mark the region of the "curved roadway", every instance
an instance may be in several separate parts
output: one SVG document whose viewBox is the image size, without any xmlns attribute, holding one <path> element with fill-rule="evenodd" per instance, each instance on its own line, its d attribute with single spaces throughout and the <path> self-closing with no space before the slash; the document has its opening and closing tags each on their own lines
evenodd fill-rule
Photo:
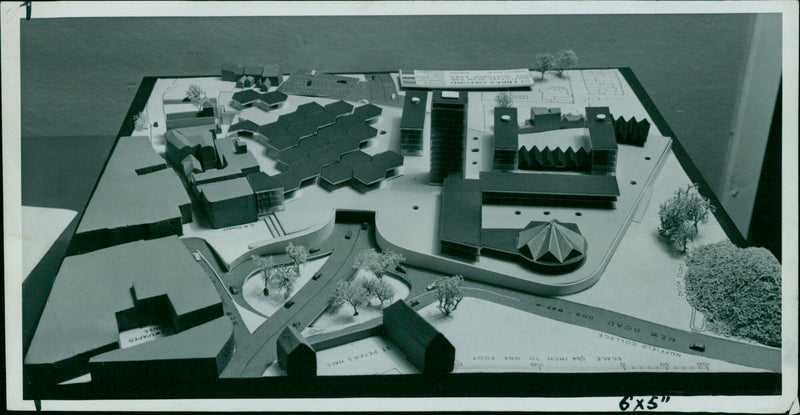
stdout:
<svg viewBox="0 0 800 415">
<path fill-rule="evenodd" d="M 781 372 L 781 350 L 733 341 L 669 327 L 608 310 L 576 303 L 559 298 L 538 296 L 465 279 L 463 289 L 464 295 L 490 301 L 552 319 L 588 328 L 657 347 L 777 372 Z M 355 254 L 365 249 L 378 248 L 371 223 L 365 232 L 359 224 L 337 223 L 331 236 L 319 246 L 321 255 L 332 252 L 320 271 L 322 278 L 308 283 L 295 293 L 291 300 L 295 302 L 291 307 L 278 310 L 252 334 L 248 334 L 241 323 L 237 324 L 237 348 L 230 362 L 223 372 L 221 377 L 260 377 L 276 358 L 276 339 L 282 329 L 292 323 L 300 332 L 314 321 L 327 307 L 338 282 L 353 275 L 352 266 Z M 435 292 L 426 291 L 426 287 L 443 274 L 407 265 L 407 272 L 396 275 L 410 283 L 410 292 L 406 300 L 418 310 L 437 301 Z M 381 319 L 377 318 L 360 324 L 332 332 L 311 336 L 307 340 L 318 349 L 327 348 L 377 334 L 381 329 Z M 241 288 L 245 278 L 255 268 L 249 260 L 225 274 L 224 280 Z M 192 250 L 206 251 L 203 255 L 212 255 L 203 241 L 187 239 L 186 244 Z M 225 303 L 234 301 L 231 295 L 220 295 Z M 691 345 L 702 345 L 704 350 L 691 349 Z M 230 314 L 236 323 L 238 313 Z M 236 308 L 228 303 L 225 310 Z M 237 303 L 242 306 L 247 303 L 240 299 Z M 344 238 L 347 232 L 351 233 L 351 239 Z"/>
</svg>

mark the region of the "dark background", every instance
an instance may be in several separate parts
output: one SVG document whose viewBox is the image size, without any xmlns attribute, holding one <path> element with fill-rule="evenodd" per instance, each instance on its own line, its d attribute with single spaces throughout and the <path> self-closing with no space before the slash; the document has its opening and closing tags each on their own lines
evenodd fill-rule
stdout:
<svg viewBox="0 0 800 415">
<path fill-rule="evenodd" d="M 280 63 L 285 73 L 307 68 L 333 72 L 394 71 L 401 68 L 438 69 L 483 69 L 531 67 L 534 54 L 566 48 L 576 50 L 582 67 L 631 67 L 712 188 L 718 193 L 745 69 L 754 17 L 751 13 L 715 15 L 442 16 L 173 18 L 109 18 L 35 19 L 21 22 L 22 136 L 115 135 L 143 76 L 218 74 L 222 63 Z"/>
</svg>

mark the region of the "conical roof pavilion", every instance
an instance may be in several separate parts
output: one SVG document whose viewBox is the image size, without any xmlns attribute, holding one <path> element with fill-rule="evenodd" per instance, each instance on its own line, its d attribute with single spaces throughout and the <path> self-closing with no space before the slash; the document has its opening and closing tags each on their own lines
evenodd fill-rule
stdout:
<svg viewBox="0 0 800 415">
<path fill-rule="evenodd" d="M 530 222 L 523 230 L 518 233 L 516 247 L 525 258 L 539 265 L 556 266 L 569 265 L 584 259 L 588 244 L 576 225 L 571 223 L 563 223 L 556 220 L 546 222 Z"/>
</svg>

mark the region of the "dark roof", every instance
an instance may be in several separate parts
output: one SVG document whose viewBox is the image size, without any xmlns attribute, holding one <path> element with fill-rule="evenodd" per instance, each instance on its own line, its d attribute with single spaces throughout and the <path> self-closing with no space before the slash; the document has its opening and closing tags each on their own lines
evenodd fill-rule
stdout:
<svg viewBox="0 0 800 415">
<path fill-rule="evenodd" d="M 285 371 L 290 376 L 315 376 L 317 367 L 315 352 L 302 335 L 293 326 L 288 326 L 280 333 L 276 344 L 279 367 Z"/>
<path fill-rule="evenodd" d="M 453 371 L 455 355 L 455 348 L 443 335 L 402 300 L 399 300 L 384 309 L 383 322 L 387 335 L 408 358 L 411 363 L 421 371 L 425 373 L 447 373 Z"/>
<path fill-rule="evenodd" d="M 374 104 L 367 104 L 358 107 L 354 109 L 353 114 L 363 120 L 368 120 L 374 118 L 382 114 L 382 109 Z"/>
<path fill-rule="evenodd" d="M 466 91 L 450 91 L 434 90 L 433 93 L 432 104 L 438 106 L 448 106 L 453 105 L 461 107 L 467 104 L 468 100 L 468 95 Z M 443 92 L 454 92 L 458 94 L 458 98 L 447 98 L 443 97 Z"/>
<path fill-rule="evenodd" d="M 403 165 L 404 158 L 399 154 L 393 151 L 389 150 L 384 152 L 377 154 L 373 156 L 373 163 L 386 171 Z"/>
<path fill-rule="evenodd" d="M 385 325 L 389 319 L 392 325 L 399 326 L 405 331 L 410 338 L 419 343 L 427 345 L 439 332 L 403 300 L 398 300 L 383 310 L 383 319 Z"/>
<path fill-rule="evenodd" d="M 320 175 L 321 178 L 331 184 L 336 185 L 344 182 L 350 179 L 353 173 L 353 167 L 348 165 L 336 162 L 322 168 Z"/>
<path fill-rule="evenodd" d="M 481 189 L 485 191 L 512 193 L 561 195 L 566 196 L 570 195 L 585 196 L 614 197 L 619 196 L 619 190 L 615 176 L 609 175 L 571 174 L 526 173 L 480 172 Z"/>
<path fill-rule="evenodd" d="M 302 181 L 312 178 L 320 174 L 321 167 L 319 163 L 307 158 L 292 162 L 289 166 L 290 166 L 289 172 L 290 172 L 297 177 Z"/>
<path fill-rule="evenodd" d="M 341 158 L 341 163 L 351 166 L 355 167 L 361 165 L 371 163 L 372 157 L 369 155 L 360 151 L 344 154 Z"/>
<path fill-rule="evenodd" d="M 512 149 L 517 152 L 518 146 L 518 137 L 517 108 L 494 108 L 494 149 Z"/>
<path fill-rule="evenodd" d="M 298 138 L 289 134 L 285 132 L 283 132 L 273 137 L 269 137 L 268 146 L 278 151 L 282 151 L 295 146 L 298 144 Z"/>
<path fill-rule="evenodd" d="M 427 90 L 408 90 L 406 93 L 403 108 L 402 117 L 400 125 L 400 129 L 423 129 L 426 114 Z M 415 98 L 419 100 L 416 104 L 411 101 Z"/>
<path fill-rule="evenodd" d="M 283 172 L 278 174 L 271 177 L 277 181 L 283 188 L 285 193 L 293 191 L 299 188 L 300 184 L 300 179 L 291 173 L 289 172 Z"/>
<path fill-rule="evenodd" d="M 305 121 L 305 117 L 302 113 L 294 112 L 285 114 L 278 116 L 278 122 L 284 123 L 288 126 Z"/>
<path fill-rule="evenodd" d="M 233 93 L 232 100 L 237 102 L 241 104 L 248 104 L 259 99 L 261 96 L 260 92 L 250 89 L 245 90 Z"/>
<path fill-rule="evenodd" d="M 251 173 L 247 175 L 247 179 L 254 193 L 265 191 L 273 190 L 281 188 L 281 183 L 276 180 L 272 177 L 263 172 L 259 171 L 260 172 Z"/>
<path fill-rule="evenodd" d="M 321 111 L 306 115 L 307 122 L 318 127 L 318 128 L 324 126 L 332 124 L 335 120 L 336 116 L 326 111 Z"/>
<path fill-rule="evenodd" d="M 229 127 L 229 132 L 233 132 L 241 130 L 246 131 L 255 132 L 259 130 L 259 125 L 249 120 L 240 120 L 240 121 L 234 124 Z"/>
<path fill-rule="evenodd" d="M 279 91 L 273 91 L 265 93 L 262 97 L 262 101 L 271 105 L 274 105 L 286 101 L 287 95 Z"/>
<path fill-rule="evenodd" d="M 366 121 L 354 115 L 344 115 L 337 118 L 333 127 L 342 129 L 343 128 L 346 132 L 350 128 L 356 126 L 364 125 Z"/>
<path fill-rule="evenodd" d="M 270 138 L 286 132 L 286 126 L 280 123 L 274 122 L 268 124 L 262 125 L 258 128 L 258 132 L 265 137 Z"/>
<path fill-rule="evenodd" d="M 608 107 L 586 107 L 586 121 L 589 132 L 589 136 L 593 151 L 616 151 L 618 147 L 612 122 L 613 120 Z M 601 114 L 605 116 L 604 120 L 598 119 Z"/>
<path fill-rule="evenodd" d="M 343 134 L 339 129 L 332 125 L 322 127 L 318 129 L 317 134 L 319 136 L 325 138 L 330 142 L 332 137 L 342 136 L 345 135 L 346 131 Z"/>
<path fill-rule="evenodd" d="M 347 133 L 347 135 L 360 142 L 367 140 L 376 136 L 378 131 L 375 128 L 365 124 L 350 126 Z"/>
<path fill-rule="evenodd" d="M 325 166 L 338 161 L 340 157 L 340 155 L 334 148 L 327 146 L 320 148 L 316 149 L 309 154 L 309 158 L 314 161 L 318 162 L 321 166 Z"/>
<path fill-rule="evenodd" d="M 346 102 L 340 100 L 325 106 L 325 111 L 335 116 L 337 116 L 350 113 L 353 109 L 353 105 Z"/>
<path fill-rule="evenodd" d="M 366 185 L 371 185 L 379 182 L 385 178 L 386 170 L 372 163 L 366 163 L 354 167 L 353 174 L 353 178 Z"/>
<path fill-rule="evenodd" d="M 359 143 L 350 137 L 342 135 L 342 136 L 335 137 L 328 139 L 330 146 L 335 149 L 336 152 L 343 155 L 347 153 L 353 152 L 359 149 Z"/>
<path fill-rule="evenodd" d="M 321 148 L 327 147 L 328 141 L 324 138 L 317 135 L 312 135 L 312 136 L 304 138 L 300 140 L 298 146 L 303 149 L 310 153 Z"/>
<path fill-rule="evenodd" d="M 314 101 L 299 105 L 296 110 L 296 112 L 300 113 L 306 116 L 319 112 L 323 111 L 324 107 L 316 102 L 312 102 Z"/>
<path fill-rule="evenodd" d="M 278 154 L 276 158 L 288 166 L 296 161 L 308 158 L 308 152 L 301 148 L 297 147 L 292 147 L 282 151 Z"/>
<path fill-rule="evenodd" d="M 237 102 L 243 105 L 251 103 L 255 101 L 261 101 L 271 106 L 277 104 L 286 100 L 287 96 L 282 93 L 277 91 L 262 93 L 252 89 L 248 89 L 246 90 L 240 91 L 233 94 L 232 100 Z"/>
<path fill-rule="evenodd" d="M 299 138 L 303 137 L 307 137 L 316 134 L 317 126 L 304 121 L 290 125 L 287 129 L 288 133 Z"/>
<path fill-rule="evenodd" d="M 443 181 L 441 193 L 441 206 L 439 224 L 439 236 L 440 240 L 456 242 L 476 247 L 480 247 L 481 239 L 481 226 L 482 198 L 479 180 L 464 180 L 456 175 L 451 175 Z"/>
</svg>

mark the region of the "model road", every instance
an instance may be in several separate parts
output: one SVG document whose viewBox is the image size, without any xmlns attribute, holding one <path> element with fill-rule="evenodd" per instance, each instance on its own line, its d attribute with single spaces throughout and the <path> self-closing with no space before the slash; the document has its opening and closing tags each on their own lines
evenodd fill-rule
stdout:
<svg viewBox="0 0 800 415">
<path fill-rule="evenodd" d="M 223 304 L 223 311 L 232 321 L 234 329 L 234 339 L 237 343 L 246 339 L 249 335 L 247 328 L 237 310 L 232 297 L 224 283 L 224 279 L 225 273 L 221 269 L 218 264 L 213 253 L 204 240 L 199 238 L 182 238 L 181 240 L 190 252 L 198 252 L 201 256 L 201 260 L 198 262 L 201 266 L 209 275 L 212 282 L 216 288 Z"/>
<path fill-rule="evenodd" d="M 493 302 L 548 318 L 584 327 L 656 347 L 776 372 L 781 370 L 781 351 L 777 349 L 743 343 L 669 327 L 619 313 L 558 298 L 538 296 L 470 280 L 465 280 L 463 295 Z M 332 254 L 320 271 L 322 277 L 305 285 L 290 299 L 295 302 L 291 308 L 279 310 L 251 335 L 237 336 L 237 350 L 222 377 L 259 377 L 276 358 L 276 337 L 285 326 L 292 324 L 299 330 L 303 330 L 325 310 L 337 283 L 353 274 L 352 264 L 354 255 L 364 249 L 378 248 L 371 223 L 367 232 L 355 224 L 337 224 L 332 235 L 320 247 L 321 251 L 331 250 Z M 437 272 L 407 265 L 407 272 L 397 275 L 411 284 L 410 293 L 406 300 L 417 310 L 437 301 L 435 291 L 429 292 L 425 288 L 443 274 Z M 326 348 L 374 335 L 381 319 L 375 319 L 351 327 L 310 337 L 310 343 Z M 248 261 L 230 272 L 231 280 L 240 286 L 254 268 Z M 349 231 L 352 236 L 349 240 L 343 237 Z M 224 301 L 230 299 L 225 295 L 221 295 Z"/>
<path fill-rule="evenodd" d="M 271 316 L 254 332 L 243 341 L 237 344 L 237 349 L 221 376 L 237 378 L 244 377 L 261 377 L 268 367 L 277 358 L 276 345 L 277 337 L 286 326 L 293 325 L 297 330 L 301 331 L 315 320 L 328 306 L 333 292 L 338 282 L 351 277 L 354 272 L 352 265 L 356 253 L 372 247 L 368 233 L 360 228 L 359 224 L 346 224 L 337 223 L 331 235 L 326 242 L 335 244 L 331 254 L 320 270 L 321 278 L 310 281 L 295 293 L 291 298 L 294 303 L 291 307 L 279 309 Z M 349 234 L 350 238 L 345 237 Z"/>
<path fill-rule="evenodd" d="M 600 308 L 577 303 L 554 297 L 543 297 L 465 279 L 463 287 L 463 296 L 482 299 L 551 319 L 595 330 L 645 344 L 682 353 L 696 355 L 750 367 L 777 372 L 781 372 L 781 350 L 777 349 L 733 341 L 722 338 L 681 330 Z M 425 287 L 441 275 L 432 271 L 409 266 L 404 277 L 412 282 L 412 289 L 406 301 L 418 310 L 438 301 L 435 291 L 426 291 Z M 373 335 L 379 319 L 336 331 L 313 336 L 308 339 L 313 345 L 328 348 L 341 343 L 335 339 L 340 336 L 345 336 L 348 342 Z"/>
</svg>

